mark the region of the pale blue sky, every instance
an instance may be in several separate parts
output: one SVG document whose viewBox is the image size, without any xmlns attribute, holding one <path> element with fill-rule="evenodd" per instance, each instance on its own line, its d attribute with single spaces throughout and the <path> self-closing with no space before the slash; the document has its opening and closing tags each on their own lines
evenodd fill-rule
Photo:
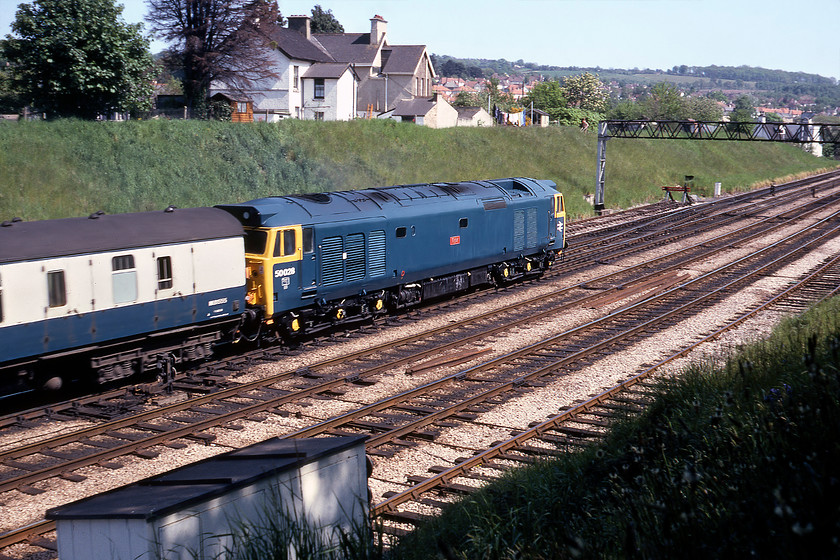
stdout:
<svg viewBox="0 0 840 560">
<path fill-rule="evenodd" d="M 418 0 L 279 0 L 282 15 L 309 14 L 316 3 L 332 11 L 348 32 L 368 32 L 371 18 L 377 14 L 388 20 L 388 37 L 392 44 L 426 44 L 431 53 L 473 58 L 519 60 L 549 65 L 613 68 L 652 68 L 669 69 L 676 65 L 760 66 L 765 68 L 807 72 L 840 79 L 840 0 Z M 0 0 L 0 37 L 8 34 L 19 0 Z M 116 0 L 125 6 L 124 19 L 130 22 L 142 22 L 147 10 L 143 0 Z M 153 51 L 161 50 L 163 43 L 154 43 Z"/>
</svg>

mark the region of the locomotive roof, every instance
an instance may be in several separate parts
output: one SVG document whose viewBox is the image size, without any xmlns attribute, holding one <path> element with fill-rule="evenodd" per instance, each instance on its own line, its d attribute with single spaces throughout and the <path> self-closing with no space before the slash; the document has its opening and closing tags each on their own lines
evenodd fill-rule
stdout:
<svg viewBox="0 0 840 560">
<path fill-rule="evenodd" d="M 20 261 L 98 252 L 238 236 L 243 234 L 241 224 L 228 213 L 214 208 L 197 208 L 175 209 L 171 207 L 164 211 L 108 215 L 100 213 L 95 213 L 86 218 L 71 218 L 28 222 L 22 221 L 3 222 L 0 226 L 0 263 Z"/>
<path fill-rule="evenodd" d="M 246 226 L 259 227 L 271 227 L 310 222 L 315 218 L 322 222 L 345 220 L 367 214 L 381 215 L 426 204 L 442 204 L 468 200 L 510 200 L 521 197 L 532 197 L 555 191 L 556 184 L 552 181 L 526 178 L 507 178 L 488 181 L 477 181 L 450 183 L 429 183 L 311 194 L 269 197 L 254 200 L 240 204 L 216 206 L 233 214 Z"/>
</svg>

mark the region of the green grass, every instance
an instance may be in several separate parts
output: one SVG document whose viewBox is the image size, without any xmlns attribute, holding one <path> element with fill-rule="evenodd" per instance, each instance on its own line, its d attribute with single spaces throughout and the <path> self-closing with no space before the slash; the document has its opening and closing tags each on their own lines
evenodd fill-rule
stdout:
<svg viewBox="0 0 840 560">
<path fill-rule="evenodd" d="M 261 123 L 245 124 L 195 121 L 67 122 L 0 122 L 0 218 L 19 216 L 29 220 L 85 215 L 98 210 L 114 213 L 163 209 L 169 204 L 184 207 L 240 202 L 262 196 L 351 189 L 398 184 L 527 176 L 554 180 L 567 196 L 567 208 L 572 217 L 592 215 L 592 208 L 583 197 L 594 192 L 596 157 L 596 134 L 582 134 L 575 127 L 529 128 L 460 128 L 437 130 L 391 121 L 316 122 L 289 120 L 276 124 Z M 722 182 L 725 190 L 746 189 L 752 184 L 832 166 L 834 162 L 814 157 L 793 146 L 752 143 L 628 140 L 613 139 L 607 144 L 606 207 L 620 208 L 661 199 L 661 185 L 681 184 L 685 175 L 694 175 L 700 194 L 711 194 L 715 181 Z"/>
</svg>

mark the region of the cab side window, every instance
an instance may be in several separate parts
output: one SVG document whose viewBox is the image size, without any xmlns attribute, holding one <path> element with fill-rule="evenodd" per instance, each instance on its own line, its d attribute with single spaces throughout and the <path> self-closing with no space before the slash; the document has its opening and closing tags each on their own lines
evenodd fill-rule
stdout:
<svg viewBox="0 0 840 560">
<path fill-rule="evenodd" d="M 2 301 L 3 301 L 2 294 L 2 276 L 0 276 L 0 323 L 2 323 L 4 319 Z"/>
<path fill-rule="evenodd" d="M 290 229 L 291 230 L 283 230 L 277 234 L 277 237 L 275 243 L 274 256 L 276 257 L 294 255 L 296 251 L 295 235 L 295 231 Z"/>
<path fill-rule="evenodd" d="M 122 255 L 113 257 L 112 262 L 112 279 L 114 302 L 116 304 L 137 301 L 137 273 L 135 266 L 133 255 Z"/>
<path fill-rule="evenodd" d="M 64 270 L 58 270 L 56 271 L 50 271 L 47 273 L 48 289 L 48 302 L 50 308 L 61 307 L 67 304 Z"/>
<path fill-rule="evenodd" d="M 304 228 L 302 232 L 303 234 L 303 253 L 310 253 L 314 252 L 314 232 L 313 228 Z"/>
</svg>

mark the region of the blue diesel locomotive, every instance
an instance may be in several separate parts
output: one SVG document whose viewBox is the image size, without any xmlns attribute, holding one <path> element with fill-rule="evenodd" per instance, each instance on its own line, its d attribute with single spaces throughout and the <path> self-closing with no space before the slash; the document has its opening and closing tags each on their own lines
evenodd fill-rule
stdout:
<svg viewBox="0 0 840 560">
<path fill-rule="evenodd" d="M 565 208 L 563 198 L 552 181 L 520 178 L 485 181 L 407 185 L 362 190 L 264 198 L 240 204 L 216 206 L 236 216 L 245 228 L 248 311 L 251 325 L 284 336 L 413 305 L 427 299 L 468 290 L 477 286 L 506 283 L 525 276 L 542 274 L 564 247 Z"/>
<path fill-rule="evenodd" d="M 546 271 L 565 247 L 565 211 L 563 198 L 552 181 L 519 178 L 486 181 L 408 185 L 352 191 L 264 198 L 241 204 L 140 213 L 32 222 L 13 221 L 0 223 L 0 382 L 4 392 L 36 387 L 59 388 L 67 374 L 101 383 L 145 372 L 169 373 L 174 364 L 207 358 L 219 343 L 287 337 L 413 305 L 425 300 L 488 285 L 499 285 Z"/>
</svg>

